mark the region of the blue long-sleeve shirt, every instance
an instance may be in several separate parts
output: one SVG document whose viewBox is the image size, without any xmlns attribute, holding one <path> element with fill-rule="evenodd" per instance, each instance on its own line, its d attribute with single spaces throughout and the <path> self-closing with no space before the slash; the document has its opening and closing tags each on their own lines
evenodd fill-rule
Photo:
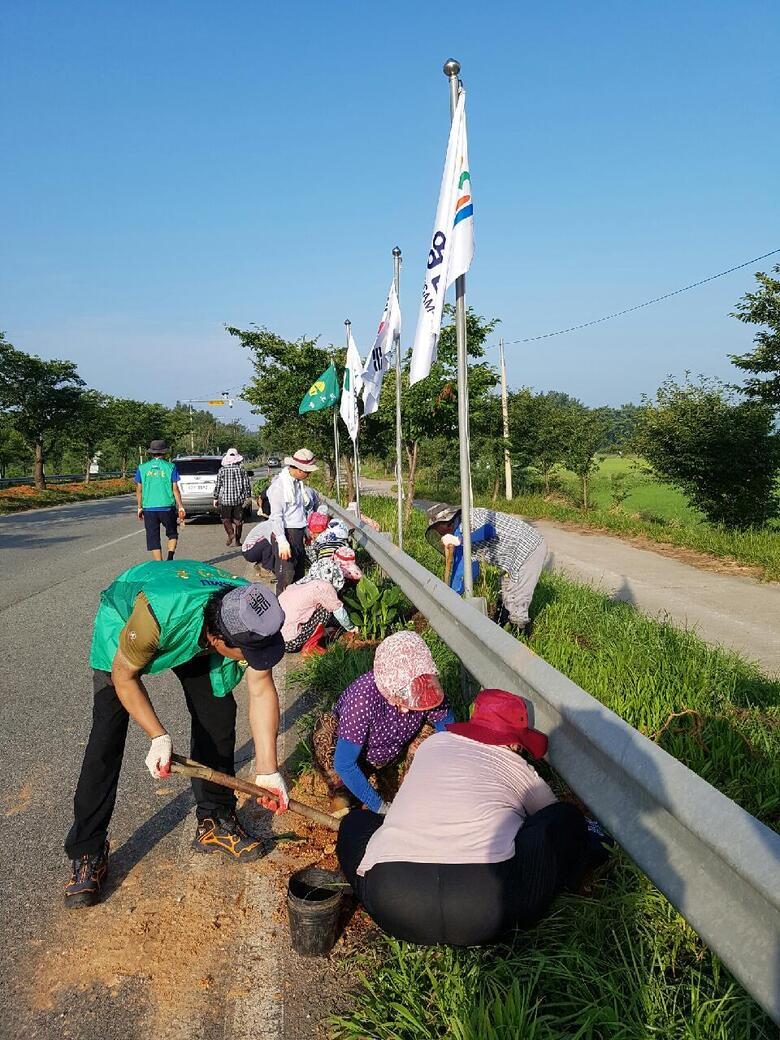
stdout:
<svg viewBox="0 0 780 1040">
<path fill-rule="evenodd" d="M 496 567 L 514 579 L 521 573 L 521 569 L 531 554 L 545 542 L 538 530 L 518 517 L 494 510 L 477 507 L 471 511 L 472 545 L 476 559 L 472 559 L 472 573 L 475 580 L 479 575 L 479 561 Z M 455 547 L 453 558 L 453 567 L 450 582 L 451 587 L 459 593 L 463 593 L 463 545 Z M 453 533 L 462 539 L 462 530 L 460 522 Z"/>
</svg>

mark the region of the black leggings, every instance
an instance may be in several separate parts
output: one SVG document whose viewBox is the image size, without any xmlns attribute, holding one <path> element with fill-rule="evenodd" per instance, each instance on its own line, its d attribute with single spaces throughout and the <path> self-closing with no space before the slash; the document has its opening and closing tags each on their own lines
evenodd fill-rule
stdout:
<svg viewBox="0 0 780 1040">
<path fill-rule="evenodd" d="M 65 847 L 69 858 L 74 859 L 86 853 L 95 853 L 103 847 L 113 811 L 124 752 L 129 716 L 116 694 L 109 673 L 95 669 L 93 682 L 94 690 L 93 721 L 74 800 L 74 822 L 66 839 Z M 173 670 L 181 682 L 192 721 L 190 753 L 192 758 L 219 771 L 233 775 L 234 769 L 236 703 L 232 693 L 222 698 L 213 695 L 209 673 L 209 655 L 202 655 Z M 207 781 L 193 780 L 192 786 L 197 806 L 197 819 L 229 816 L 236 806 L 233 792 Z"/>
<path fill-rule="evenodd" d="M 280 558 L 278 545 L 275 540 L 273 544 L 275 553 L 274 564 L 274 570 L 277 580 L 276 590 L 277 597 L 289 585 L 297 581 L 304 576 L 307 560 L 304 543 L 306 528 L 298 529 L 285 529 L 285 536 L 291 549 L 291 559 L 285 561 Z"/>
<path fill-rule="evenodd" d="M 319 625 L 327 626 L 332 619 L 332 614 L 325 607 L 317 607 L 307 621 L 303 623 L 300 629 L 294 638 L 285 644 L 285 653 L 296 653 L 300 652 L 305 644 L 314 633 Z"/>
<path fill-rule="evenodd" d="M 337 855 L 342 868 L 368 913 L 388 935 L 419 944 L 469 946 L 495 942 L 514 928 L 531 926 L 546 912 L 558 892 L 578 884 L 584 869 L 587 841 L 586 820 L 574 805 L 558 802 L 528 817 L 516 837 L 514 857 L 504 862 L 488 864 L 444 864 L 397 862 L 378 863 L 362 877 L 356 873 L 372 834 L 384 823 L 384 817 L 365 810 L 354 810 L 342 820 L 337 841 Z"/>
</svg>

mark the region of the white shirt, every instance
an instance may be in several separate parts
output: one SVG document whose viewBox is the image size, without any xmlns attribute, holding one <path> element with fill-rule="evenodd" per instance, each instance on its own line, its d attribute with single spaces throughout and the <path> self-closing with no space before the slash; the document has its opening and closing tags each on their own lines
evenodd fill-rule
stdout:
<svg viewBox="0 0 780 1040">
<path fill-rule="evenodd" d="M 293 478 L 288 467 L 281 471 L 269 486 L 266 492 L 270 508 L 269 522 L 280 548 L 289 550 L 289 544 L 285 534 L 285 529 L 302 529 L 306 527 L 308 515 L 317 509 L 319 502 L 318 494 L 312 489 L 305 486 L 304 482 Z"/>
</svg>

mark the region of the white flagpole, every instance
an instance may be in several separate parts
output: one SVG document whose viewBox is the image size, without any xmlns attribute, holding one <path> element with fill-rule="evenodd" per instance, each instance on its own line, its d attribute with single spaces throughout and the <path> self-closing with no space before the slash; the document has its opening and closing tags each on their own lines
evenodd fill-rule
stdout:
<svg viewBox="0 0 780 1040">
<path fill-rule="evenodd" d="M 471 527 L 471 512 L 472 500 L 469 442 L 468 366 L 467 357 L 465 286 L 465 274 L 456 278 L 456 322 L 459 449 L 461 496 L 461 534 L 463 547 L 464 585 L 464 597 L 469 598 L 473 597 Z M 444 74 L 449 78 L 451 123 L 454 118 L 458 100 L 460 63 L 451 58 L 443 67 Z"/>
<path fill-rule="evenodd" d="M 353 440 L 353 459 L 354 469 L 355 497 L 357 517 L 359 522 L 362 520 L 360 501 L 360 489 L 359 482 L 360 478 L 359 469 L 359 450 L 358 446 L 359 430 L 359 421 L 358 423 L 358 429 Z M 347 348 L 349 351 L 349 344 L 351 324 L 350 320 L 346 319 L 344 323 L 346 332 L 346 340 Z M 355 396 L 352 384 L 353 373 L 350 373 L 350 392 Z"/>
<path fill-rule="evenodd" d="M 338 408 L 336 403 L 333 407 L 333 433 L 334 437 L 335 467 L 336 497 L 339 504 L 341 504 L 340 479 L 340 463 L 339 456 L 340 452 L 338 426 Z"/>
<path fill-rule="evenodd" d="M 401 346 L 399 333 L 395 340 L 396 406 L 396 467 L 397 489 L 397 520 L 398 542 L 399 549 L 403 549 L 403 507 L 404 499 L 403 482 L 401 414 Z M 400 279 L 401 249 L 397 246 L 392 250 L 393 259 L 395 292 L 400 305 Z"/>
</svg>

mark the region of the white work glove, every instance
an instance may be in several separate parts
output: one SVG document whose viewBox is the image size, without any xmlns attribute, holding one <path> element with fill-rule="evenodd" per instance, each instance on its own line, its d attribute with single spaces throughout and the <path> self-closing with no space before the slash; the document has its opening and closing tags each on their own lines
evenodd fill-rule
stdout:
<svg viewBox="0 0 780 1040">
<path fill-rule="evenodd" d="M 264 807 L 270 809 L 278 814 L 284 813 L 288 809 L 289 801 L 289 796 L 284 779 L 278 771 L 271 774 L 259 774 L 255 776 L 255 784 L 269 791 L 269 797 L 258 797 L 258 802 Z"/>
<path fill-rule="evenodd" d="M 444 546 L 451 546 L 455 547 L 461 545 L 461 540 L 456 536 L 452 534 L 445 534 L 441 536 L 441 541 Z"/>
<path fill-rule="evenodd" d="M 172 741 L 170 736 L 166 733 L 152 739 L 150 749 L 144 761 L 154 779 L 161 779 L 169 777 L 172 752 Z"/>
<path fill-rule="evenodd" d="M 382 801 L 379 808 L 376 812 L 380 815 L 386 815 L 390 808 L 392 804 Z"/>
</svg>

